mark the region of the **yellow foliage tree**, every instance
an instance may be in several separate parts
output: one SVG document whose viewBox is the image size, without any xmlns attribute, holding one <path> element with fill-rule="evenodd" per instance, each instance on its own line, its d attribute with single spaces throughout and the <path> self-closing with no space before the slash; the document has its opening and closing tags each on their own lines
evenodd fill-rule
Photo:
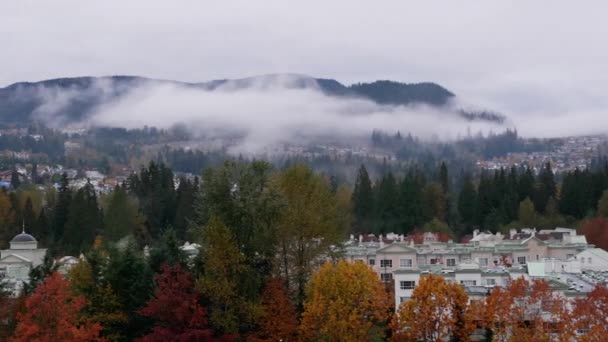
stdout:
<svg viewBox="0 0 608 342">
<path fill-rule="evenodd" d="M 384 327 L 390 315 L 390 299 L 383 284 L 379 281 L 378 276 L 367 265 L 360 263 L 350 263 L 343 260 L 335 264 L 329 263 L 324 264 L 312 277 L 307 287 L 307 298 L 305 302 L 300 329 L 300 339 L 306 341 L 369 341 L 384 337 Z"/>
<path fill-rule="evenodd" d="M 459 340 L 467 340 L 471 332 L 472 325 L 467 324 L 467 307 L 468 297 L 462 286 L 456 283 L 448 282 L 441 276 L 429 275 L 421 278 L 418 286 L 414 289 L 411 299 L 402 303 L 391 324 L 393 332 L 392 341 L 415 341 L 419 340 L 430 341 L 441 341 L 455 337 Z"/>
</svg>

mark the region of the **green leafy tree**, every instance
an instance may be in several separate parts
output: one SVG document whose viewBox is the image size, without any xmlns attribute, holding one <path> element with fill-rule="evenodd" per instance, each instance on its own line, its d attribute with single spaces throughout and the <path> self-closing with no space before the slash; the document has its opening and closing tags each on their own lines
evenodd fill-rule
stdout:
<svg viewBox="0 0 608 342">
<path fill-rule="evenodd" d="M 265 278 L 270 275 L 277 252 L 277 230 L 281 212 L 285 205 L 276 183 L 273 179 L 272 168 L 267 162 L 259 161 L 248 163 L 240 163 L 229 161 L 219 167 L 207 170 L 203 173 L 201 190 L 195 203 L 196 215 L 196 221 L 199 227 L 207 225 L 211 217 L 216 217 L 229 228 L 241 253 L 246 256 L 247 272 L 243 276 L 240 287 L 243 292 L 253 298 L 259 294 Z"/>
<path fill-rule="evenodd" d="M 533 227 L 536 222 L 536 213 L 534 205 L 530 199 L 526 198 L 525 200 L 521 202 L 519 206 L 518 217 L 519 223 L 527 227 Z"/>
<path fill-rule="evenodd" d="M 345 234 L 340 225 L 339 214 L 337 203 L 326 182 L 307 167 L 302 165 L 297 165 L 288 169 L 281 174 L 278 181 L 280 189 L 286 199 L 287 207 L 283 211 L 278 234 L 279 258 L 279 266 L 280 272 L 287 281 L 291 289 L 295 289 L 297 302 L 300 306 L 305 296 L 305 287 L 314 266 L 314 262 L 322 254 L 327 252 L 330 246 L 342 240 Z"/>
<path fill-rule="evenodd" d="M 229 334 L 237 333 L 253 323 L 255 316 L 255 311 L 251 298 L 244 296 L 239 287 L 242 276 L 247 274 L 248 266 L 243 255 L 236 244 L 236 240 L 230 229 L 216 216 L 210 218 L 209 222 L 203 227 L 201 256 L 202 264 L 202 271 L 197 281 L 197 287 L 209 302 L 209 317 L 211 325 L 219 331 Z"/>
</svg>

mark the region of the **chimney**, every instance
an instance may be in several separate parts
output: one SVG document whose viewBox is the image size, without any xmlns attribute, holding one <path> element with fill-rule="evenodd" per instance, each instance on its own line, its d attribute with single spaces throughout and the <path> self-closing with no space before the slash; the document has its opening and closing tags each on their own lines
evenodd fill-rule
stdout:
<svg viewBox="0 0 608 342">
<path fill-rule="evenodd" d="M 400 242 L 404 242 L 404 238 L 405 238 L 404 234 L 401 234 L 400 237 Z"/>
<path fill-rule="evenodd" d="M 517 234 L 517 230 L 515 229 L 510 229 L 509 232 L 509 238 L 512 239 L 513 239 L 516 234 Z"/>
<path fill-rule="evenodd" d="M 384 247 L 384 243 L 382 234 L 379 234 L 379 238 L 380 248 L 383 248 Z"/>
<path fill-rule="evenodd" d="M 363 235 L 360 234 L 359 237 L 359 244 L 361 245 L 363 242 Z"/>
<path fill-rule="evenodd" d="M 479 233 L 479 229 L 475 229 L 473 232 L 473 237 L 477 237 Z"/>
<path fill-rule="evenodd" d="M 354 240 L 354 235 L 352 234 L 350 234 L 350 240 Z"/>
</svg>

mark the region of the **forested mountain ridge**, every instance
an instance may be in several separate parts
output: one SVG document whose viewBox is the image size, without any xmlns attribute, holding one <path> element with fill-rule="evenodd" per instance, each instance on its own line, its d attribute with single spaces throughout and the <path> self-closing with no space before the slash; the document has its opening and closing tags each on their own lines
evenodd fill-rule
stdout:
<svg viewBox="0 0 608 342">
<path fill-rule="evenodd" d="M 438 84 L 429 82 L 417 83 L 403 83 L 386 80 L 381 80 L 369 83 L 358 83 L 348 86 L 332 79 L 325 79 L 293 74 L 273 74 L 230 80 L 226 79 L 195 83 L 154 79 L 136 76 L 81 77 L 51 79 L 38 82 L 19 82 L 0 89 L 0 121 L 6 123 L 26 123 L 54 111 L 56 103 L 61 106 L 61 115 L 69 121 L 77 122 L 87 118 L 96 107 L 121 97 L 139 86 L 146 85 L 174 85 L 194 89 L 213 91 L 220 90 L 237 91 L 249 89 L 270 89 L 279 87 L 291 89 L 314 89 L 332 97 L 359 98 L 370 100 L 380 105 L 405 106 L 420 104 L 441 108 L 445 107 L 455 98 L 455 94 Z M 486 115 L 487 112 L 475 112 L 449 109 L 450 114 L 457 115 L 467 120 L 481 120 L 503 123 L 504 117 L 499 114 Z"/>
</svg>

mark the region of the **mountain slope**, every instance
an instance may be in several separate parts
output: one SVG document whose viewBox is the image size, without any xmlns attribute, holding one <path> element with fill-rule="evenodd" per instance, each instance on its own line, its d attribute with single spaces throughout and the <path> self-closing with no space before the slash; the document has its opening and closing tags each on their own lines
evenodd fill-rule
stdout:
<svg viewBox="0 0 608 342">
<path fill-rule="evenodd" d="M 254 88 L 259 89 L 287 88 L 292 89 L 312 89 L 320 91 L 329 96 L 357 98 L 364 98 L 381 105 L 408 105 L 421 104 L 444 108 L 456 95 L 436 83 L 422 83 L 408 84 L 385 80 L 368 83 L 359 83 L 347 86 L 333 79 L 323 79 L 294 74 L 271 74 L 240 79 L 190 83 L 168 80 L 160 80 L 134 76 L 84 77 L 54 79 L 31 83 L 27 82 L 16 83 L 4 88 L 0 88 L 0 122 L 22 124 L 43 117 L 47 119 L 53 115 L 60 115 L 69 122 L 77 122 L 87 118 L 90 113 L 98 106 L 121 97 L 140 85 L 173 85 L 209 91 L 236 91 Z M 449 111 L 468 120 L 481 120 L 501 122 L 504 118 L 498 114 L 486 115 L 449 109 Z"/>
</svg>

